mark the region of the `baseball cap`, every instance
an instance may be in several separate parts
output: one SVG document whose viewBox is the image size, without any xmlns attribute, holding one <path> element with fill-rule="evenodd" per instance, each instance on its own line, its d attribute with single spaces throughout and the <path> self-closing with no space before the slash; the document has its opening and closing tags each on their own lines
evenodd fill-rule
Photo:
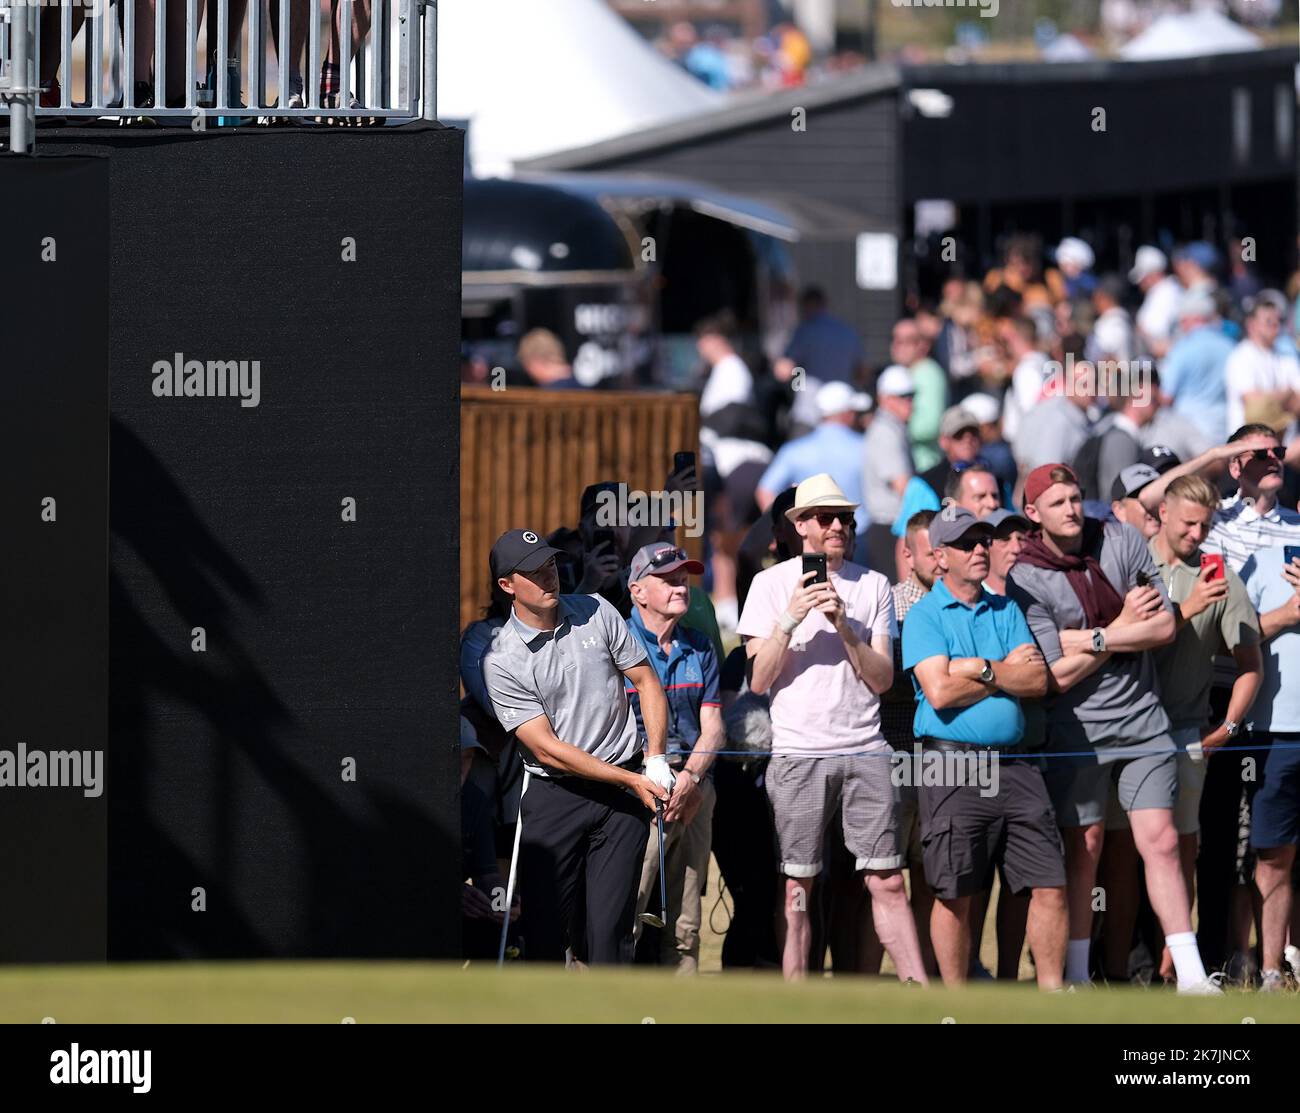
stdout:
<svg viewBox="0 0 1300 1113">
<path fill-rule="evenodd" d="M 562 551 L 544 543 L 536 532 L 525 529 L 515 529 L 503 533 L 492 546 L 490 557 L 490 568 L 493 579 L 499 579 L 515 572 L 532 572 L 543 566 L 550 557 L 562 555 Z"/>
<path fill-rule="evenodd" d="M 1056 482 L 1051 476 L 1052 472 L 1060 469 L 1069 474 L 1071 481 L 1078 485 L 1078 481 L 1073 470 L 1063 463 L 1048 463 L 1032 470 L 1026 478 L 1023 494 L 1023 499 L 1026 504 L 1035 502 L 1040 496 Z"/>
<path fill-rule="evenodd" d="M 964 406 L 960 405 L 948 408 L 942 415 L 939 431 L 939 435 L 945 437 L 952 437 L 964 429 L 973 429 L 978 432 L 980 424 L 979 418 Z"/>
<path fill-rule="evenodd" d="M 630 563 L 628 583 L 635 582 L 649 575 L 664 575 L 683 568 L 691 575 L 701 575 L 705 571 L 702 563 L 689 557 L 684 550 L 670 543 L 658 542 L 641 547 L 634 555 Z"/>
<path fill-rule="evenodd" d="M 1165 254 L 1156 247 L 1149 245 L 1144 245 L 1138 249 L 1133 266 L 1128 274 L 1129 282 L 1137 284 L 1150 275 L 1162 272 L 1167 269 L 1168 263 Z"/>
<path fill-rule="evenodd" d="M 969 395 L 962 400 L 961 407 L 975 417 L 982 424 L 994 424 L 998 422 L 1001 412 L 1001 403 L 990 394 L 980 392 Z"/>
<path fill-rule="evenodd" d="M 1207 318 L 1214 318 L 1218 312 L 1214 297 L 1209 291 L 1199 288 L 1195 288 L 1185 293 L 1180 300 L 1178 308 L 1179 319 L 1192 317 Z"/>
<path fill-rule="evenodd" d="M 1192 262 L 1204 270 L 1211 271 L 1218 265 L 1218 252 L 1212 244 L 1204 241 L 1196 241 L 1182 246 L 1175 254 L 1175 259 L 1183 259 Z"/>
<path fill-rule="evenodd" d="M 934 517 L 929 528 L 929 538 L 932 547 L 944 546 L 960 539 L 971 529 L 978 529 L 991 537 L 993 530 L 987 523 L 977 518 L 969 511 L 951 502 Z"/>
<path fill-rule="evenodd" d="M 1088 270 L 1094 265 L 1095 258 L 1092 248 L 1084 241 L 1076 237 L 1065 237 L 1056 248 L 1055 256 L 1058 265 L 1073 263 L 1079 266 L 1083 270 Z"/>
<path fill-rule="evenodd" d="M 856 391 L 847 383 L 840 381 L 833 381 L 825 384 L 818 389 L 815 400 L 818 411 L 823 418 L 847 412 L 865 412 L 871 409 L 871 401 L 868 396 Z"/>
<path fill-rule="evenodd" d="M 1033 525 L 1027 518 L 1011 509 L 1000 508 L 990 512 L 979 519 L 980 523 L 987 525 L 997 531 L 1008 525 L 1012 528 L 1027 532 L 1033 530 Z"/>
<path fill-rule="evenodd" d="M 1140 456 L 1140 463 L 1153 468 L 1157 473 L 1162 474 L 1181 464 L 1181 460 L 1171 447 L 1165 445 L 1152 445 L 1143 450 Z"/>
<path fill-rule="evenodd" d="M 915 394 L 915 386 L 913 378 L 909 370 L 901 365 L 896 364 L 888 367 L 881 373 L 877 382 L 876 390 L 877 396 L 910 396 Z"/>
<path fill-rule="evenodd" d="M 1160 473 L 1147 464 L 1139 463 L 1123 468 L 1112 484 L 1111 493 L 1112 501 L 1120 500 L 1137 496 L 1141 490 L 1160 477 Z"/>
</svg>

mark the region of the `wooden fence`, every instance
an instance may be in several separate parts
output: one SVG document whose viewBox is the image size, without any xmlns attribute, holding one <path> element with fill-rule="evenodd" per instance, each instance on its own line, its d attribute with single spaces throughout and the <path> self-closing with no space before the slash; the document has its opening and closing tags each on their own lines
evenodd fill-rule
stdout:
<svg viewBox="0 0 1300 1113">
<path fill-rule="evenodd" d="M 493 541 L 508 528 L 530 528 L 544 535 L 561 526 L 577 526 L 581 493 L 588 484 L 614 479 L 642 491 L 662 490 L 676 451 L 698 451 L 698 398 L 690 394 L 589 391 L 545 391 L 515 386 L 501 392 L 478 386 L 461 387 L 461 531 L 460 606 L 462 627 L 480 616 L 489 599 L 488 555 Z M 693 555 L 699 556 L 700 539 L 678 538 Z"/>
</svg>

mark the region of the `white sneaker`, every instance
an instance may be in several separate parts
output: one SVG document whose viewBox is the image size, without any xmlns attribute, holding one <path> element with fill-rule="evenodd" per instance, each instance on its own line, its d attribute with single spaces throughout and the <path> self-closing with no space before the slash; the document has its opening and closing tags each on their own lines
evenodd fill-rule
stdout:
<svg viewBox="0 0 1300 1113">
<path fill-rule="evenodd" d="M 1219 971 L 1209 975 L 1201 981 L 1185 987 L 1180 987 L 1176 990 L 1179 995 L 1204 996 L 1224 996 L 1222 985 L 1225 975 Z"/>
<path fill-rule="evenodd" d="M 1287 945 L 1284 952 L 1285 960 L 1290 969 L 1293 979 L 1300 982 L 1300 947 L 1293 945 Z"/>
</svg>

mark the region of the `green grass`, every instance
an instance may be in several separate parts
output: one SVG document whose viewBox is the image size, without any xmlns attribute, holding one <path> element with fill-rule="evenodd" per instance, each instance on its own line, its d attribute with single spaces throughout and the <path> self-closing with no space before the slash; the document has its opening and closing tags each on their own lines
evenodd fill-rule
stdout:
<svg viewBox="0 0 1300 1113">
<path fill-rule="evenodd" d="M 500 972 L 490 964 L 272 962 L 264 963 L 9 968 L 0 972 L 0 1022 L 37 1023 L 49 1016 L 59 1023 L 206 1022 L 278 1023 L 403 1022 L 542 1022 L 655 1023 L 850 1022 L 941 1023 L 946 1016 L 958 1023 L 1240 1023 L 1249 1015 L 1258 1023 L 1294 1022 L 1296 996 L 1265 997 L 1236 991 L 1221 999 L 1180 998 L 1165 990 L 1101 989 L 1062 995 L 1043 995 L 1026 982 L 1014 986 L 980 985 L 957 990 L 905 988 L 887 980 L 822 978 L 787 986 L 775 975 L 727 974 L 684 980 L 653 970 L 588 971 L 580 974 L 514 965 Z"/>
</svg>

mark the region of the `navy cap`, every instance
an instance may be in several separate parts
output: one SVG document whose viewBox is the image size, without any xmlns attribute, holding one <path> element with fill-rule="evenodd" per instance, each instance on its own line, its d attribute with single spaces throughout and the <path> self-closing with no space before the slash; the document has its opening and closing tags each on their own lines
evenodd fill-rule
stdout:
<svg viewBox="0 0 1300 1113">
<path fill-rule="evenodd" d="M 515 572 L 532 572 L 543 566 L 551 557 L 562 555 L 562 551 L 546 544 L 533 530 L 515 529 L 502 534 L 493 545 L 490 555 L 490 570 L 494 580 L 508 576 Z"/>
<path fill-rule="evenodd" d="M 971 529 L 978 529 L 987 536 L 992 536 L 992 530 L 987 523 L 978 519 L 968 510 L 950 502 L 933 519 L 928 530 L 931 546 L 935 548 L 949 544 L 960 539 Z"/>
</svg>

